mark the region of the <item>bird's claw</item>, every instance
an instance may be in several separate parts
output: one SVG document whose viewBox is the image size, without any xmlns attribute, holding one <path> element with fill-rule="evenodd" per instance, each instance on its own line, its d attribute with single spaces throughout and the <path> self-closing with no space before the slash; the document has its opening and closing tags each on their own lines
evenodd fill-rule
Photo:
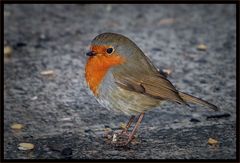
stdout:
<svg viewBox="0 0 240 163">
<path fill-rule="evenodd" d="M 122 132 L 113 134 L 111 143 L 116 146 L 125 146 L 129 144 L 135 137 L 133 135 L 132 139 L 130 134 L 131 133 L 129 133 L 126 131 Z"/>
</svg>

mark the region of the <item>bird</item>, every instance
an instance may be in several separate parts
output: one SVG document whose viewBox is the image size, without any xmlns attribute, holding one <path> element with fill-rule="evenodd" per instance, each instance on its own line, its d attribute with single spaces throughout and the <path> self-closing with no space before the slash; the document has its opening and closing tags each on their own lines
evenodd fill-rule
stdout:
<svg viewBox="0 0 240 163">
<path fill-rule="evenodd" d="M 125 128 L 121 132 L 116 134 L 120 138 L 122 134 L 126 137 L 123 141 L 114 141 L 113 144 L 117 144 L 121 146 L 126 146 L 133 140 L 146 112 L 160 106 L 165 102 L 168 101 L 189 106 L 189 104 L 197 104 L 216 111 L 219 110 L 217 106 L 206 101 L 178 90 L 175 87 L 167 78 L 167 74 L 155 67 L 148 57 L 144 53 L 134 42 L 127 37 L 121 34 L 105 32 L 98 35 L 91 41 L 90 50 L 86 54 L 87 58 L 85 68 L 85 76 L 86 82 L 92 93 L 100 104 L 107 109 L 123 113 L 131 117 Z M 133 126 L 131 131 L 128 131 L 135 119 L 136 119 L 135 125 Z"/>
</svg>

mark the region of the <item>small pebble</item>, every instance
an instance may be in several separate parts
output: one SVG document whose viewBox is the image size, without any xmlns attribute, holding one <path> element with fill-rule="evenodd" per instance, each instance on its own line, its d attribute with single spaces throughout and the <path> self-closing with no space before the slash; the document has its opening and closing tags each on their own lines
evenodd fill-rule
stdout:
<svg viewBox="0 0 240 163">
<path fill-rule="evenodd" d="M 32 100 L 37 100 L 38 98 L 39 97 L 35 96 L 30 99 Z"/>
<path fill-rule="evenodd" d="M 61 121 L 71 121 L 71 117 L 63 117 L 65 118 L 61 118 Z"/>
<path fill-rule="evenodd" d="M 190 121 L 191 122 L 196 123 L 201 121 L 195 118 L 191 118 Z"/>
<path fill-rule="evenodd" d="M 114 134 L 112 140 L 114 142 L 118 141 L 117 140 L 117 136 L 118 135 Z"/>
<path fill-rule="evenodd" d="M 46 35 L 45 34 L 41 34 L 40 37 L 40 39 L 44 40 L 45 38 L 46 40 Z"/>
</svg>

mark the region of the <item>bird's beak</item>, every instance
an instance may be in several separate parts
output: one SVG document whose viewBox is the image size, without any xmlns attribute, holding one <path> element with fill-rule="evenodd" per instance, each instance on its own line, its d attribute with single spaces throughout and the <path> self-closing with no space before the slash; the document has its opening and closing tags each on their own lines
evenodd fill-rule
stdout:
<svg viewBox="0 0 240 163">
<path fill-rule="evenodd" d="M 95 56 L 96 54 L 96 52 L 92 51 L 90 51 L 85 54 L 88 56 Z"/>
</svg>

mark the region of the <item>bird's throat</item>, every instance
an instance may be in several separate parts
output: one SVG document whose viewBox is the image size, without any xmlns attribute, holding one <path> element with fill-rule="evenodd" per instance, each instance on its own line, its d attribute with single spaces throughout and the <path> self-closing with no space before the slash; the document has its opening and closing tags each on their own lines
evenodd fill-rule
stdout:
<svg viewBox="0 0 240 163">
<path fill-rule="evenodd" d="M 98 94 L 98 89 L 101 83 L 109 69 L 113 67 L 123 63 L 124 61 L 125 60 L 121 57 L 117 55 L 115 56 L 108 57 L 106 56 L 98 56 L 90 57 L 87 62 L 85 69 L 85 77 L 88 84 L 90 88 L 96 97 Z"/>
</svg>

